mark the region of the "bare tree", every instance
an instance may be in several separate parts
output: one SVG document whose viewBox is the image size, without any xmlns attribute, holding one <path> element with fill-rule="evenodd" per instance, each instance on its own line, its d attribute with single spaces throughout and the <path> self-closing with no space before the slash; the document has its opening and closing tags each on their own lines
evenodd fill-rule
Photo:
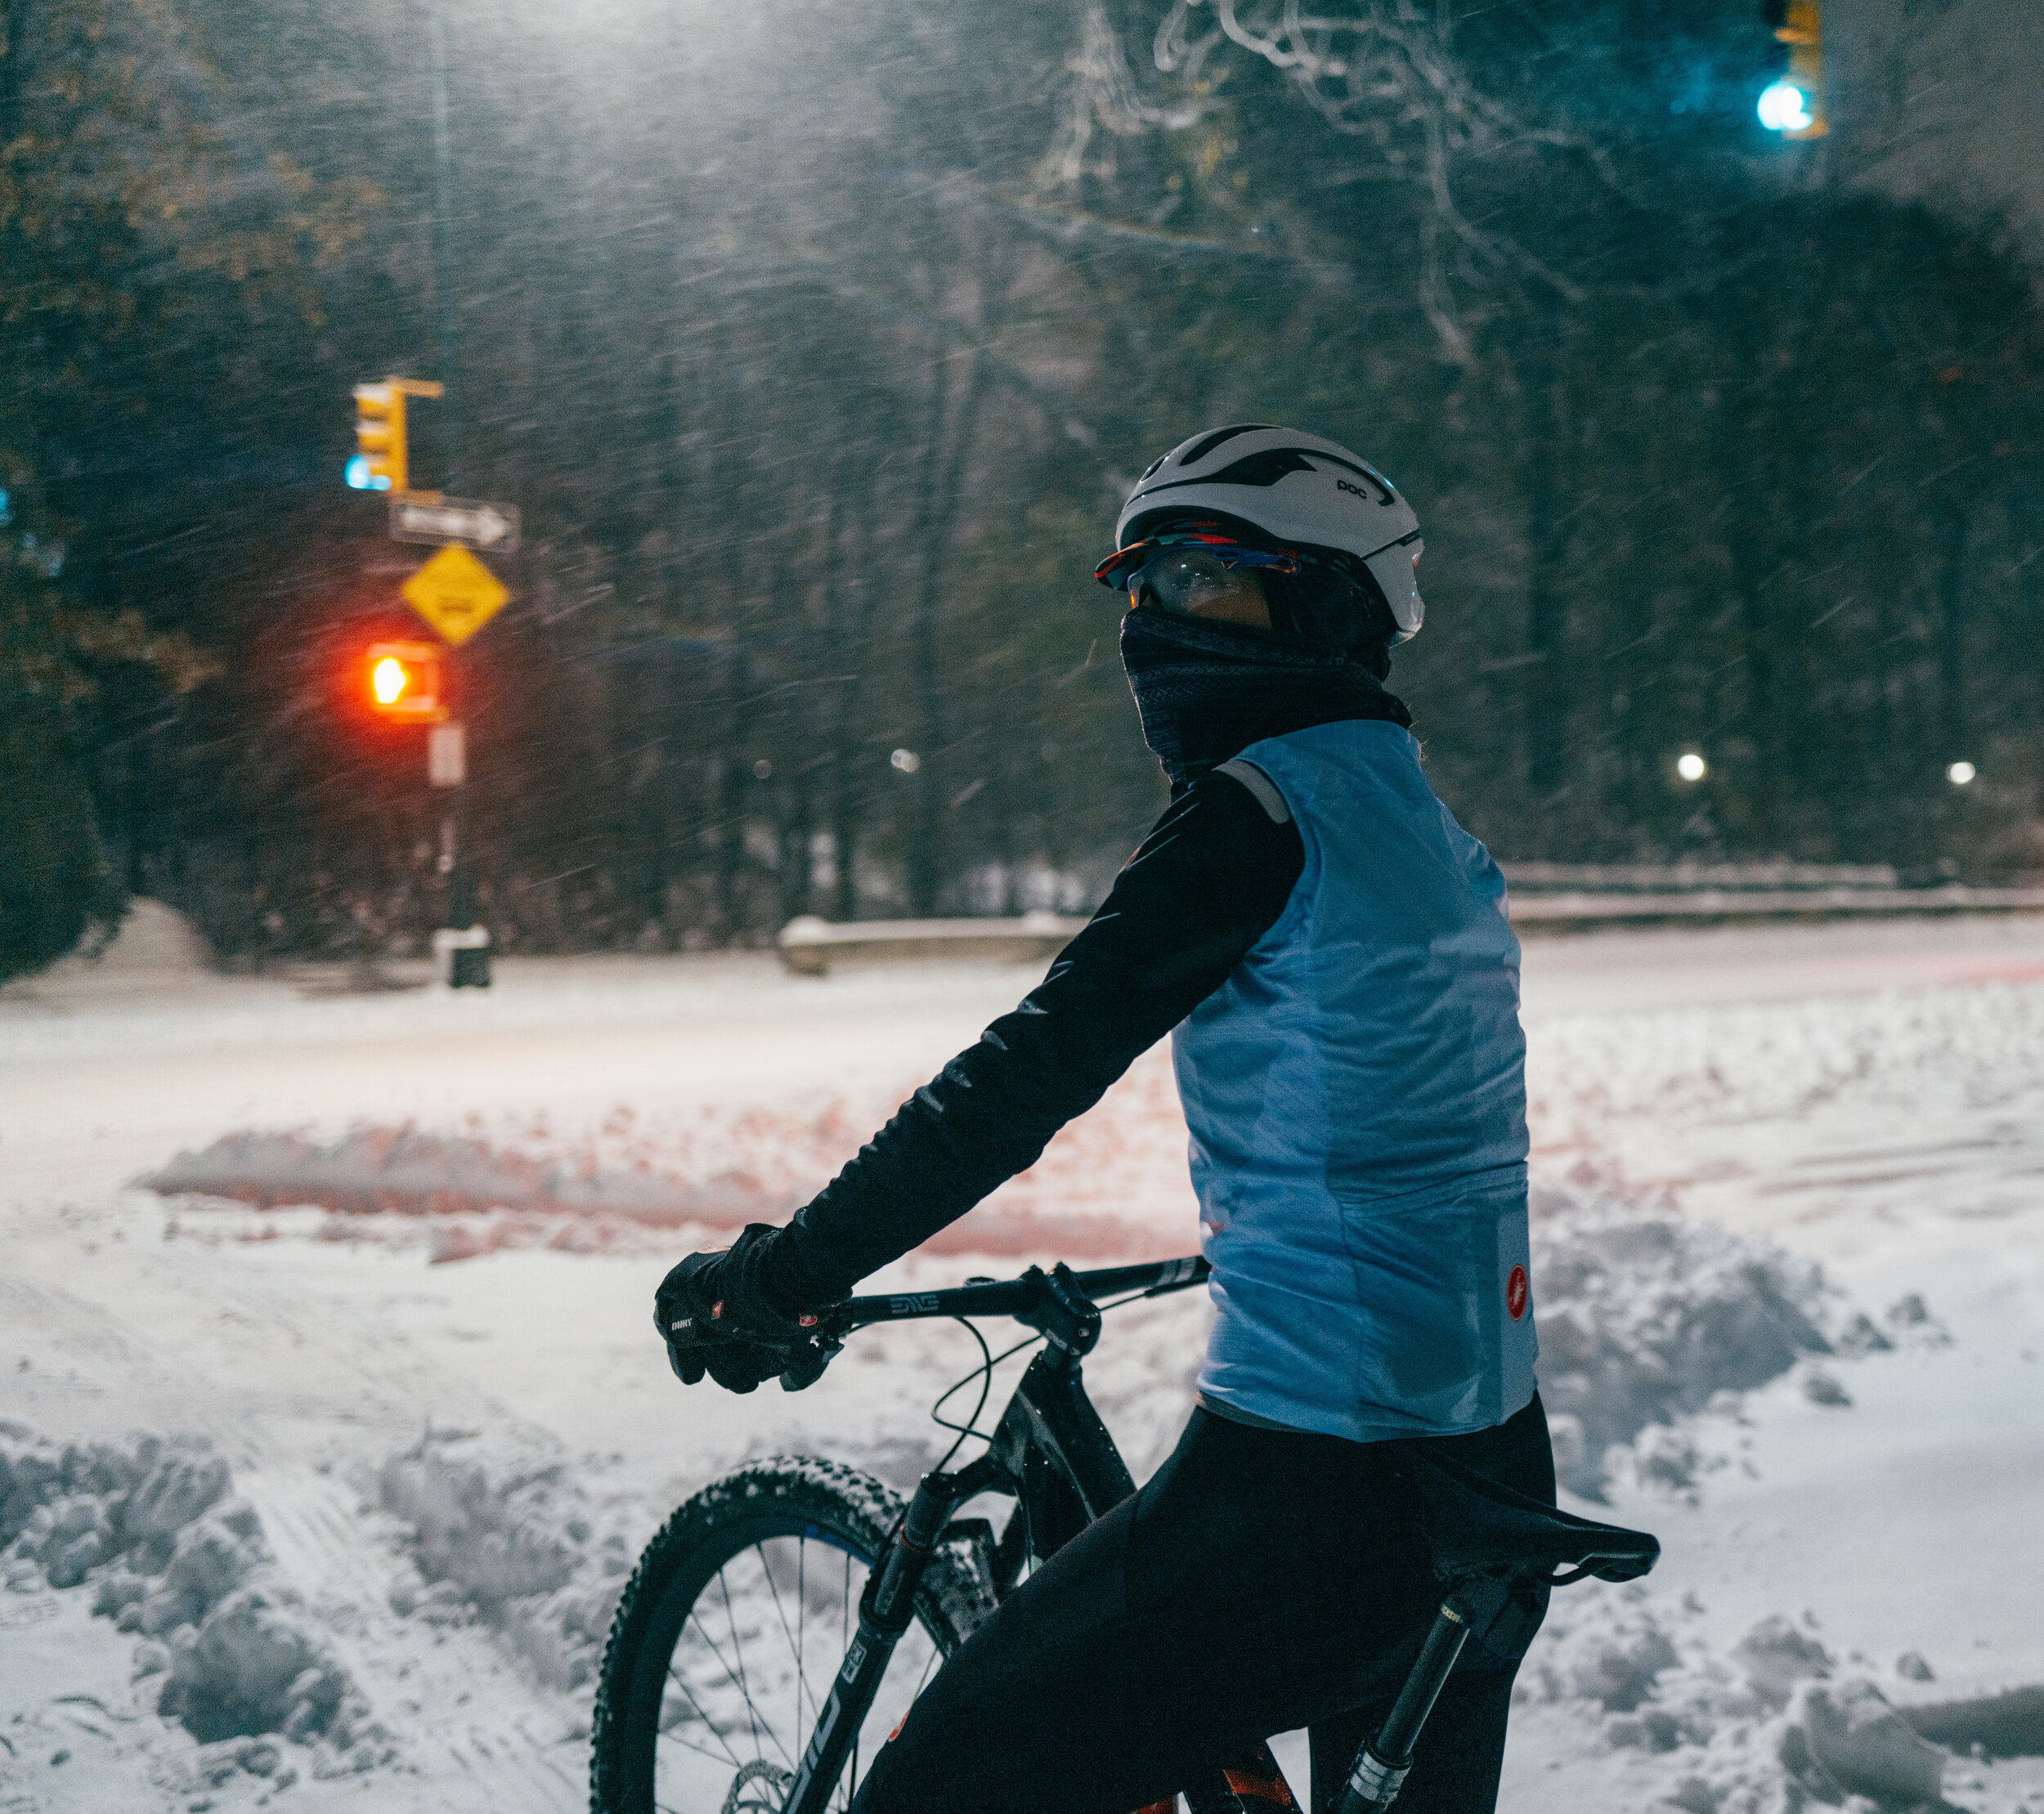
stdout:
<svg viewBox="0 0 2044 1814">
<path fill-rule="evenodd" d="M 1568 302 L 1580 302 L 1584 289 L 1508 232 L 1472 222 L 1458 199 L 1458 177 L 1469 164 L 1508 150 L 1569 150 L 1602 163 L 1596 146 L 1579 133 L 1531 120 L 1483 90 L 1455 45 L 1456 9 L 1451 0 L 1424 7 L 1407 0 L 1352 0 L 1306 11 L 1300 0 L 1173 0 L 1154 28 L 1149 58 L 1159 95 L 1148 94 L 1101 0 L 1087 0 L 1080 14 L 1078 44 L 1068 61 L 1069 88 L 1053 141 L 1037 168 L 1039 186 L 1077 193 L 1085 177 L 1113 177 L 1112 138 L 1191 126 L 1214 106 L 1228 56 L 1245 54 L 1280 71 L 1333 131 L 1377 152 L 1375 177 L 1411 191 L 1418 204 L 1421 251 L 1416 294 L 1446 359 L 1468 366 L 1476 356 L 1456 289 L 1458 269 L 1471 280 L 1499 274 L 1535 280 Z"/>
</svg>

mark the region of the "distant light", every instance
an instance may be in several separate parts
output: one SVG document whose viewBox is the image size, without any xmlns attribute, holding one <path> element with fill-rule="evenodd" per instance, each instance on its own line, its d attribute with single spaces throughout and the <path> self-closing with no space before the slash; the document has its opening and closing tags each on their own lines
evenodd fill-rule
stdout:
<svg viewBox="0 0 2044 1814">
<path fill-rule="evenodd" d="M 756 760 L 752 765 L 752 773 L 757 779 L 763 781 L 769 779 L 773 773 L 773 764 L 769 759 L 763 758 Z"/>
<path fill-rule="evenodd" d="M 351 489 L 371 490 L 388 490 L 392 488 L 389 476 L 374 474 L 371 472 L 370 463 L 366 456 L 358 454 L 348 460 L 344 469 L 345 481 Z"/>
<path fill-rule="evenodd" d="M 387 705 L 396 703 L 409 684 L 410 676 L 403 664 L 395 658 L 387 656 L 376 662 L 372 671 L 372 688 L 378 704 Z"/>
<path fill-rule="evenodd" d="M 920 768 L 921 759 L 917 753 L 910 750 L 898 748 L 892 752 L 890 759 L 891 765 L 897 770 L 906 774 L 912 774 Z"/>
<path fill-rule="evenodd" d="M 1702 780 L 1708 772 L 1708 764 L 1699 753 L 1690 751 L 1681 754 L 1676 764 L 1677 774 L 1684 781 L 1692 782 Z"/>
<path fill-rule="evenodd" d="M 1758 100 L 1757 110 L 1762 125 L 1769 130 L 1777 132 L 1804 131 L 1814 123 L 1805 92 L 1793 83 L 1783 80 L 1773 83 L 1763 91 Z"/>
<path fill-rule="evenodd" d="M 1977 770 L 1974 764 L 1963 760 L 1951 764 L 1945 771 L 1948 782 L 1957 786 L 1968 786 L 1976 778 Z"/>
</svg>

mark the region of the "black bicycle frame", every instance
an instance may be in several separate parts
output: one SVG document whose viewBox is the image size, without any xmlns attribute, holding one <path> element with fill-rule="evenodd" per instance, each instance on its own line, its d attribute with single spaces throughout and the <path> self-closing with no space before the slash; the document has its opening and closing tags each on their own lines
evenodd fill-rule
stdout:
<svg viewBox="0 0 2044 1814">
<path fill-rule="evenodd" d="M 1018 1280 L 979 1281 L 946 1291 L 853 1298 L 829 1313 L 814 1340 L 826 1355 L 853 1329 L 876 1323 L 979 1315 L 1010 1317 L 1042 1333 L 1045 1347 L 1029 1364 L 993 1432 L 988 1452 L 957 1472 L 926 1474 L 882 1555 L 876 1560 L 860 1601 L 858 1631 L 836 1676 L 783 1807 L 783 1814 L 823 1814 L 894 1650 L 913 1615 L 915 1590 L 939 1544 L 962 1542 L 974 1547 L 999 1597 L 1013 1586 L 1026 1559 L 1040 1562 L 1136 1489 L 1132 1478 L 1083 1386 L 1082 1364 L 1101 1333 L 1097 1297 L 1165 1294 L 1202 1283 L 1209 1270 L 1204 1259 L 1187 1258 L 1075 1274 L 1060 1262 L 1049 1274 L 1034 1267 Z M 988 1490 L 1014 1496 L 1017 1507 L 997 1542 L 987 1519 L 951 1520 L 953 1507 Z"/>
</svg>

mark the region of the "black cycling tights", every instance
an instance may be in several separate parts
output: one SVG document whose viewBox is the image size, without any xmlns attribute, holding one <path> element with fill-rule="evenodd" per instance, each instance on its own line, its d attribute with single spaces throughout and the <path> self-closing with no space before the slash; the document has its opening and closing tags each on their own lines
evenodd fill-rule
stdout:
<svg viewBox="0 0 2044 1814">
<path fill-rule="evenodd" d="M 1387 1445 L 1251 1427 L 1197 1409 L 1172 1455 L 1144 1488 L 1086 1530 L 1019 1588 L 937 1674 L 875 1764 L 854 1805 L 858 1814 L 1126 1814 L 1176 1793 L 1196 1771 L 1233 1762 L 1271 1734 L 1311 1727 L 1314 1810 L 1332 1807 L 1353 1754 L 1386 1714 L 1440 1601 L 1419 1534 L 1415 1507 Z M 1495 1806 L 1514 1667 L 1472 1655 L 1451 1677 L 1426 1728 L 1398 1814 L 1489 1814 Z M 1495 1430 L 1429 1441 L 1466 1465 L 1549 1504 L 1555 1481 L 1545 1418 L 1538 1400 Z"/>
</svg>

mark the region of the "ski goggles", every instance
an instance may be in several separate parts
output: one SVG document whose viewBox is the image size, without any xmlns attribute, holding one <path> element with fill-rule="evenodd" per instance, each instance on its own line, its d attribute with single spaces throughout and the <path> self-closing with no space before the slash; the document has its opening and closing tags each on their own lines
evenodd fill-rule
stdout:
<svg viewBox="0 0 2044 1814">
<path fill-rule="evenodd" d="M 1299 557 L 1291 552 L 1271 553 L 1249 548 L 1221 536 L 1195 532 L 1148 538 L 1115 552 L 1096 567 L 1094 577 L 1104 585 L 1127 591 L 1136 600 L 1147 587 L 1166 609 L 1189 614 L 1199 591 L 1226 589 L 1235 571 L 1248 569 L 1296 575 L 1300 570 Z"/>
</svg>

